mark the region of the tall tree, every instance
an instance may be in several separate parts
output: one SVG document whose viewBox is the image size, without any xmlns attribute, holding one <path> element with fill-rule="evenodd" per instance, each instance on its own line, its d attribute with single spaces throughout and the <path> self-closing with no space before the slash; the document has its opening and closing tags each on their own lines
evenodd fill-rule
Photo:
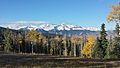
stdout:
<svg viewBox="0 0 120 68">
<path fill-rule="evenodd" d="M 105 58 L 108 59 L 113 58 L 113 56 L 114 56 L 112 52 L 113 52 L 114 48 L 113 47 L 113 41 L 112 36 L 110 36 L 109 43 L 107 47 L 106 52 Z"/>
<path fill-rule="evenodd" d="M 66 35 L 61 39 L 63 40 L 64 48 L 65 49 L 64 52 L 64 56 L 67 56 L 67 39 Z"/>
<path fill-rule="evenodd" d="M 32 47 L 31 45 L 32 50 L 31 48 L 33 54 L 34 51 L 34 44 L 35 46 L 38 39 L 39 37 L 40 39 L 39 35 L 40 37 L 40 33 L 35 30 L 31 29 L 33 30 L 28 31 L 27 34 L 27 40 L 31 43 Z"/>
<path fill-rule="evenodd" d="M 95 42 L 95 37 L 91 35 L 90 34 L 87 38 L 87 41 L 82 50 L 82 54 L 87 58 L 92 58 L 92 52 L 93 46 Z"/>
<path fill-rule="evenodd" d="M 101 43 L 103 50 L 102 48 L 103 52 L 104 57 L 105 56 L 107 52 L 106 51 L 108 45 L 108 41 L 106 37 L 107 37 L 107 34 L 105 28 L 105 24 L 102 24 L 101 27 L 100 37 Z"/>
<path fill-rule="evenodd" d="M 120 58 L 120 37 L 115 37 L 114 42 L 114 49 L 113 50 L 114 58 Z"/>
<path fill-rule="evenodd" d="M 56 54 L 61 55 L 62 49 L 61 50 L 62 42 L 62 37 L 58 36 L 57 36 L 53 39 L 55 39 L 56 47 Z"/>
<path fill-rule="evenodd" d="M 116 24 L 116 28 L 118 33 L 116 34 L 119 35 L 120 31 L 119 33 L 120 27 L 119 29 L 120 19 L 120 3 L 116 5 L 114 5 L 111 7 L 111 11 L 109 13 L 107 17 L 107 21 L 110 22 L 115 22 Z"/>
<path fill-rule="evenodd" d="M 105 24 L 103 24 L 101 25 L 100 38 L 97 38 L 96 42 L 93 49 L 93 56 L 96 58 L 105 58 L 105 56 L 106 56 L 108 52 L 107 53 L 108 49 L 107 51 L 108 43 L 108 41 L 106 37 L 107 37 L 107 34 L 105 28 Z"/>
<path fill-rule="evenodd" d="M 4 47 L 4 51 L 9 52 L 11 48 L 10 35 L 11 31 L 10 33 L 9 28 L 7 28 L 7 29 L 4 33 L 4 38 L 3 43 Z"/>
<path fill-rule="evenodd" d="M 114 4 L 111 8 L 111 12 L 110 10 L 108 17 L 107 15 L 107 20 L 110 22 L 115 22 L 116 23 L 116 27 L 115 29 L 116 37 L 115 35 L 113 46 L 114 44 L 113 53 L 114 58 L 120 58 L 120 53 L 119 55 L 120 51 L 120 25 L 119 27 L 120 23 L 120 3 L 115 5 Z"/>
<path fill-rule="evenodd" d="M 97 36 L 97 38 L 94 45 L 92 52 L 92 56 L 95 58 L 102 58 L 100 59 L 104 58 L 103 51 L 104 53 L 103 48 L 101 42 L 101 41 Z"/>
<path fill-rule="evenodd" d="M 16 38 L 16 42 L 18 46 L 18 48 L 19 54 L 21 51 L 21 46 L 23 42 L 22 40 L 23 38 L 21 34 L 19 33 Z"/>
<path fill-rule="evenodd" d="M 72 36 L 71 39 L 71 41 L 73 45 L 73 56 L 78 56 L 76 55 L 77 53 L 77 47 L 76 49 L 77 45 L 80 45 L 81 43 L 81 37 L 74 35 L 76 36 Z"/>
<path fill-rule="evenodd" d="M 120 40 L 119 29 L 119 25 L 116 25 L 116 31 L 115 29 L 116 33 L 117 36 L 115 36 L 113 45 L 114 45 L 113 53 L 114 57 L 112 58 L 120 58 Z"/>
<path fill-rule="evenodd" d="M 56 47 L 55 39 L 52 37 L 50 40 L 50 53 L 51 55 L 55 55 L 55 51 Z"/>
</svg>

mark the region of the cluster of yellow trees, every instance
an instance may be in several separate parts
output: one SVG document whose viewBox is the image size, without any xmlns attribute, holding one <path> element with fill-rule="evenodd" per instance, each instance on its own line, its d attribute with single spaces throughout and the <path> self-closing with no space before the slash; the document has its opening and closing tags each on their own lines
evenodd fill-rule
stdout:
<svg viewBox="0 0 120 68">
<path fill-rule="evenodd" d="M 82 54 L 82 57 L 91 58 L 92 56 L 92 49 L 94 45 L 96 39 L 95 36 L 91 35 L 86 36 L 85 40 L 83 36 L 79 36 L 75 35 L 70 37 L 57 35 L 58 36 L 52 36 L 54 37 L 50 36 L 45 36 L 41 34 L 43 33 L 40 33 L 34 30 L 32 30 L 27 32 L 26 31 L 25 39 L 27 43 L 28 41 L 30 46 L 31 44 L 31 53 L 35 53 L 35 50 L 34 49 L 38 50 L 40 49 L 34 47 L 37 46 L 42 46 L 42 53 L 57 55 L 72 56 L 81 56 Z M 17 42 L 22 44 L 22 41 L 21 43 L 22 37 L 21 40 L 19 38 Z"/>
<path fill-rule="evenodd" d="M 5 30 L 8 32 L 6 33 L 5 31 L 5 37 L 8 37 L 3 40 L 7 40 L 5 42 L 6 46 L 5 47 L 3 43 L 3 48 L 6 52 L 7 50 L 20 53 L 25 53 L 40 54 L 47 54 L 65 56 L 80 56 L 88 58 L 91 58 L 91 54 L 94 42 L 95 42 L 95 37 L 93 35 L 89 35 L 85 37 L 81 36 L 79 36 L 75 35 L 70 37 L 66 36 L 58 35 L 43 35 L 42 33 L 38 32 L 35 30 L 25 31 L 27 32 L 15 33 L 9 32 L 9 30 Z"/>
</svg>

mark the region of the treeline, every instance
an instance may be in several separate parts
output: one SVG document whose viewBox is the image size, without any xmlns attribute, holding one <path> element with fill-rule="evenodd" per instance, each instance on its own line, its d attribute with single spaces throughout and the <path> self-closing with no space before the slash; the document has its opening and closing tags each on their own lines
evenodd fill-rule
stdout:
<svg viewBox="0 0 120 68">
<path fill-rule="evenodd" d="M 22 32 L 24 31 L 20 32 L 21 31 L 17 32 L 14 32 L 10 30 L 9 29 L 8 27 L 7 29 L 2 32 L 4 33 L 1 33 L 1 39 L 2 37 L 1 41 L 2 39 L 1 44 L 1 51 L 11 52 L 20 53 L 30 53 L 35 54 L 33 53 L 38 54 L 46 54 L 57 55 L 72 56 L 80 56 L 80 50 L 82 42 L 82 37 L 80 36 L 72 36 L 72 37 L 57 35 L 43 35 L 42 33 L 38 32 L 35 30 L 26 31 Z"/>
</svg>

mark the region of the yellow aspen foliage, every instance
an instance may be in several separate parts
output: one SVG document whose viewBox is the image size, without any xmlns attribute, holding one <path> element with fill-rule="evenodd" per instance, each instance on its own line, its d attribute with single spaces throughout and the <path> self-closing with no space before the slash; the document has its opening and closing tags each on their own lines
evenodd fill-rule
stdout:
<svg viewBox="0 0 120 68">
<path fill-rule="evenodd" d="M 120 19 L 120 4 L 116 5 L 113 5 L 111 8 L 111 12 L 110 10 L 108 17 L 107 15 L 107 20 L 110 21 L 114 21 L 118 23 L 119 23 Z"/>
<path fill-rule="evenodd" d="M 84 46 L 83 47 L 82 51 L 83 57 L 90 58 L 91 58 L 92 49 L 95 42 L 95 37 L 91 35 L 90 34 L 87 38 L 87 39 Z"/>
<path fill-rule="evenodd" d="M 32 42 L 36 42 L 40 39 L 42 38 L 42 34 L 34 30 L 31 30 L 27 32 L 26 37 L 27 40 Z"/>
</svg>

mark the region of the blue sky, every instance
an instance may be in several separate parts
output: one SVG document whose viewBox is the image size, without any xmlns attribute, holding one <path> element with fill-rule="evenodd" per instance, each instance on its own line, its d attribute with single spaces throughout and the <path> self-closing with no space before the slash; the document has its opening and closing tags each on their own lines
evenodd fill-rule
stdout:
<svg viewBox="0 0 120 68">
<path fill-rule="evenodd" d="M 45 21 L 50 23 L 57 24 L 64 23 L 77 25 L 84 26 L 93 26 L 98 27 L 102 24 L 100 23 L 105 23 L 107 29 L 113 29 L 113 23 L 108 24 L 106 21 L 106 15 L 107 17 L 109 10 L 110 12 L 110 6 L 114 4 L 117 4 L 119 0 L 0 0 L 0 24 L 11 22 L 18 21 Z"/>
</svg>

